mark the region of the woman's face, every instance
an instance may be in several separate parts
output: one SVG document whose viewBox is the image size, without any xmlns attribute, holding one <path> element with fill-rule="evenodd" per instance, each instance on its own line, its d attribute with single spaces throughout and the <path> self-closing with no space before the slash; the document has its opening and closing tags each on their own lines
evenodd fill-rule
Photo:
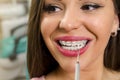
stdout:
<svg viewBox="0 0 120 80">
<path fill-rule="evenodd" d="M 44 12 L 43 13 L 41 24 L 41 32 L 44 40 L 49 50 L 53 56 L 59 64 L 61 69 L 68 72 L 74 72 L 74 69 L 76 58 L 79 53 L 80 57 L 80 60 L 79 58 L 81 70 L 83 70 L 91 68 L 96 65 L 102 65 L 103 67 L 103 57 L 105 48 L 108 42 L 110 36 L 112 31 L 113 32 L 116 31 L 118 24 L 118 20 L 117 16 L 114 11 L 114 6 L 112 0 L 45 0 Z"/>
</svg>

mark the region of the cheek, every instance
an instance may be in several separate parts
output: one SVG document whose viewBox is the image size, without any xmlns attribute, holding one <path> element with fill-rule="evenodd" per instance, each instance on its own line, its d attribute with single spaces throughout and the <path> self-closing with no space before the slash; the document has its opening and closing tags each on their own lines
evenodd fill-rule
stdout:
<svg viewBox="0 0 120 80">
<path fill-rule="evenodd" d="M 111 17 L 109 18 L 104 16 L 100 16 L 102 17 L 95 18 L 91 20 L 90 20 L 89 24 L 92 24 L 90 28 L 91 31 L 97 38 L 102 37 L 102 38 L 106 37 L 106 38 L 110 36 L 113 26 L 114 19 Z"/>
<path fill-rule="evenodd" d="M 55 30 L 57 27 L 57 25 L 54 19 L 48 18 L 43 18 L 41 22 L 41 32 L 43 36 L 44 37 L 48 37 L 46 36 L 50 37 L 51 34 L 52 36 L 52 34 Z"/>
<path fill-rule="evenodd" d="M 54 53 L 53 47 L 54 48 L 52 41 L 53 41 L 52 37 L 54 33 L 57 26 L 57 25 L 54 19 L 52 18 L 48 18 L 44 17 L 41 22 L 41 26 L 40 24 L 41 28 L 41 33 L 45 42 L 46 45 L 52 54 L 53 53 Z M 55 54 L 53 54 L 53 55 L 54 55 Z"/>
<path fill-rule="evenodd" d="M 95 44 L 94 47 L 95 52 L 98 53 L 98 51 L 102 53 L 103 53 L 104 50 L 109 40 L 109 38 L 111 34 L 112 28 L 113 28 L 114 18 L 109 16 L 109 17 L 104 16 L 100 16 L 96 18 L 90 18 L 92 19 L 88 21 L 90 21 L 88 25 L 89 27 L 89 31 L 91 31 L 94 37 L 94 43 L 92 44 Z M 91 27 L 90 25 L 91 23 Z"/>
<path fill-rule="evenodd" d="M 49 20 L 47 19 L 43 19 L 41 22 L 41 32 L 43 36 L 43 37 L 48 35 L 51 31 L 50 24 L 51 24 Z"/>
</svg>

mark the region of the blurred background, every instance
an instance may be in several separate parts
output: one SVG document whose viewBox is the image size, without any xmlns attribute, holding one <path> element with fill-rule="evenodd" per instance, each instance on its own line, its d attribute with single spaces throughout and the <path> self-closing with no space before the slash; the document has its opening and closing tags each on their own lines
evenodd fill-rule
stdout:
<svg viewBox="0 0 120 80">
<path fill-rule="evenodd" d="M 0 80 L 29 80 L 29 76 L 27 70 L 26 59 L 27 41 L 27 31 L 28 17 L 30 6 L 31 0 L 0 0 Z"/>
</svg>

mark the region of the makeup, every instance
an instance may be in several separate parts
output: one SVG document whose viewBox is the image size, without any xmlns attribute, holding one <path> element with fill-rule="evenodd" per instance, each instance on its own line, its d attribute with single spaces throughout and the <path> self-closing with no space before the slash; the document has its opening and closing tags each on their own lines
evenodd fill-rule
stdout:
<svg viewBox="0 0 120 80">
<path fill-rule="evenodd" d="M 75 64 L 75 80 L 80 80 L 80 67 L 79 58 L 79 54 L 78 54 L 76 63 Z"/>
</svg>

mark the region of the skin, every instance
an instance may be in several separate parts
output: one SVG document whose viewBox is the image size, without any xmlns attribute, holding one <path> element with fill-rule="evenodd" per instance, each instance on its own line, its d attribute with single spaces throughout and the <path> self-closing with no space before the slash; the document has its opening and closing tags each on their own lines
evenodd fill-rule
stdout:
<svg viewBox="0 0 120 80">
<path fill-rule="evenodd" d="M 56 45 L 55 39 L 59 37 L 66 36 L 68 36 L 87 37 L 92 39 L 88 48 L 85 52 L 84 54 L 80 55 L 80 60 L 79 58 L 80 66 L 80 80 L 102 80 L 106 78 L 107 77 L 103 76 L 107 71 L 108 74 L 109 70 L 108 72 L 104 67 L 103 63 L 103 59 L 104 51 L 110 37 L 111 33 L 117 31 L 117 28 L 119 24 L 118 18 L 114 10 L 114 6 L 112 0 L 45 0 L 45 6 L 50 4 L 55 7 L 54 8 L 53 11 L 46 11 L 46 9 L 43 13 L 42 21 L 40 25 L 41 27 L 41 32 L 44 40 L 48 48 L 53 56 L 59 64 L 60 65 L 58 69 L 46 75 L 46 80 L 74 80 L 75 65 L 76 57 L 68 57 L 61 54 L 57 48 Z M 96 4 L 100 6 L 101 7 L 96 8 L 93 6 L 90 5 L 95 4 Z M 83 7 L 83 6 L 88 5 L 88 8 L 84 10 Z M 87 74 L 87 78 L 86 76 Z"/>
</svg>

